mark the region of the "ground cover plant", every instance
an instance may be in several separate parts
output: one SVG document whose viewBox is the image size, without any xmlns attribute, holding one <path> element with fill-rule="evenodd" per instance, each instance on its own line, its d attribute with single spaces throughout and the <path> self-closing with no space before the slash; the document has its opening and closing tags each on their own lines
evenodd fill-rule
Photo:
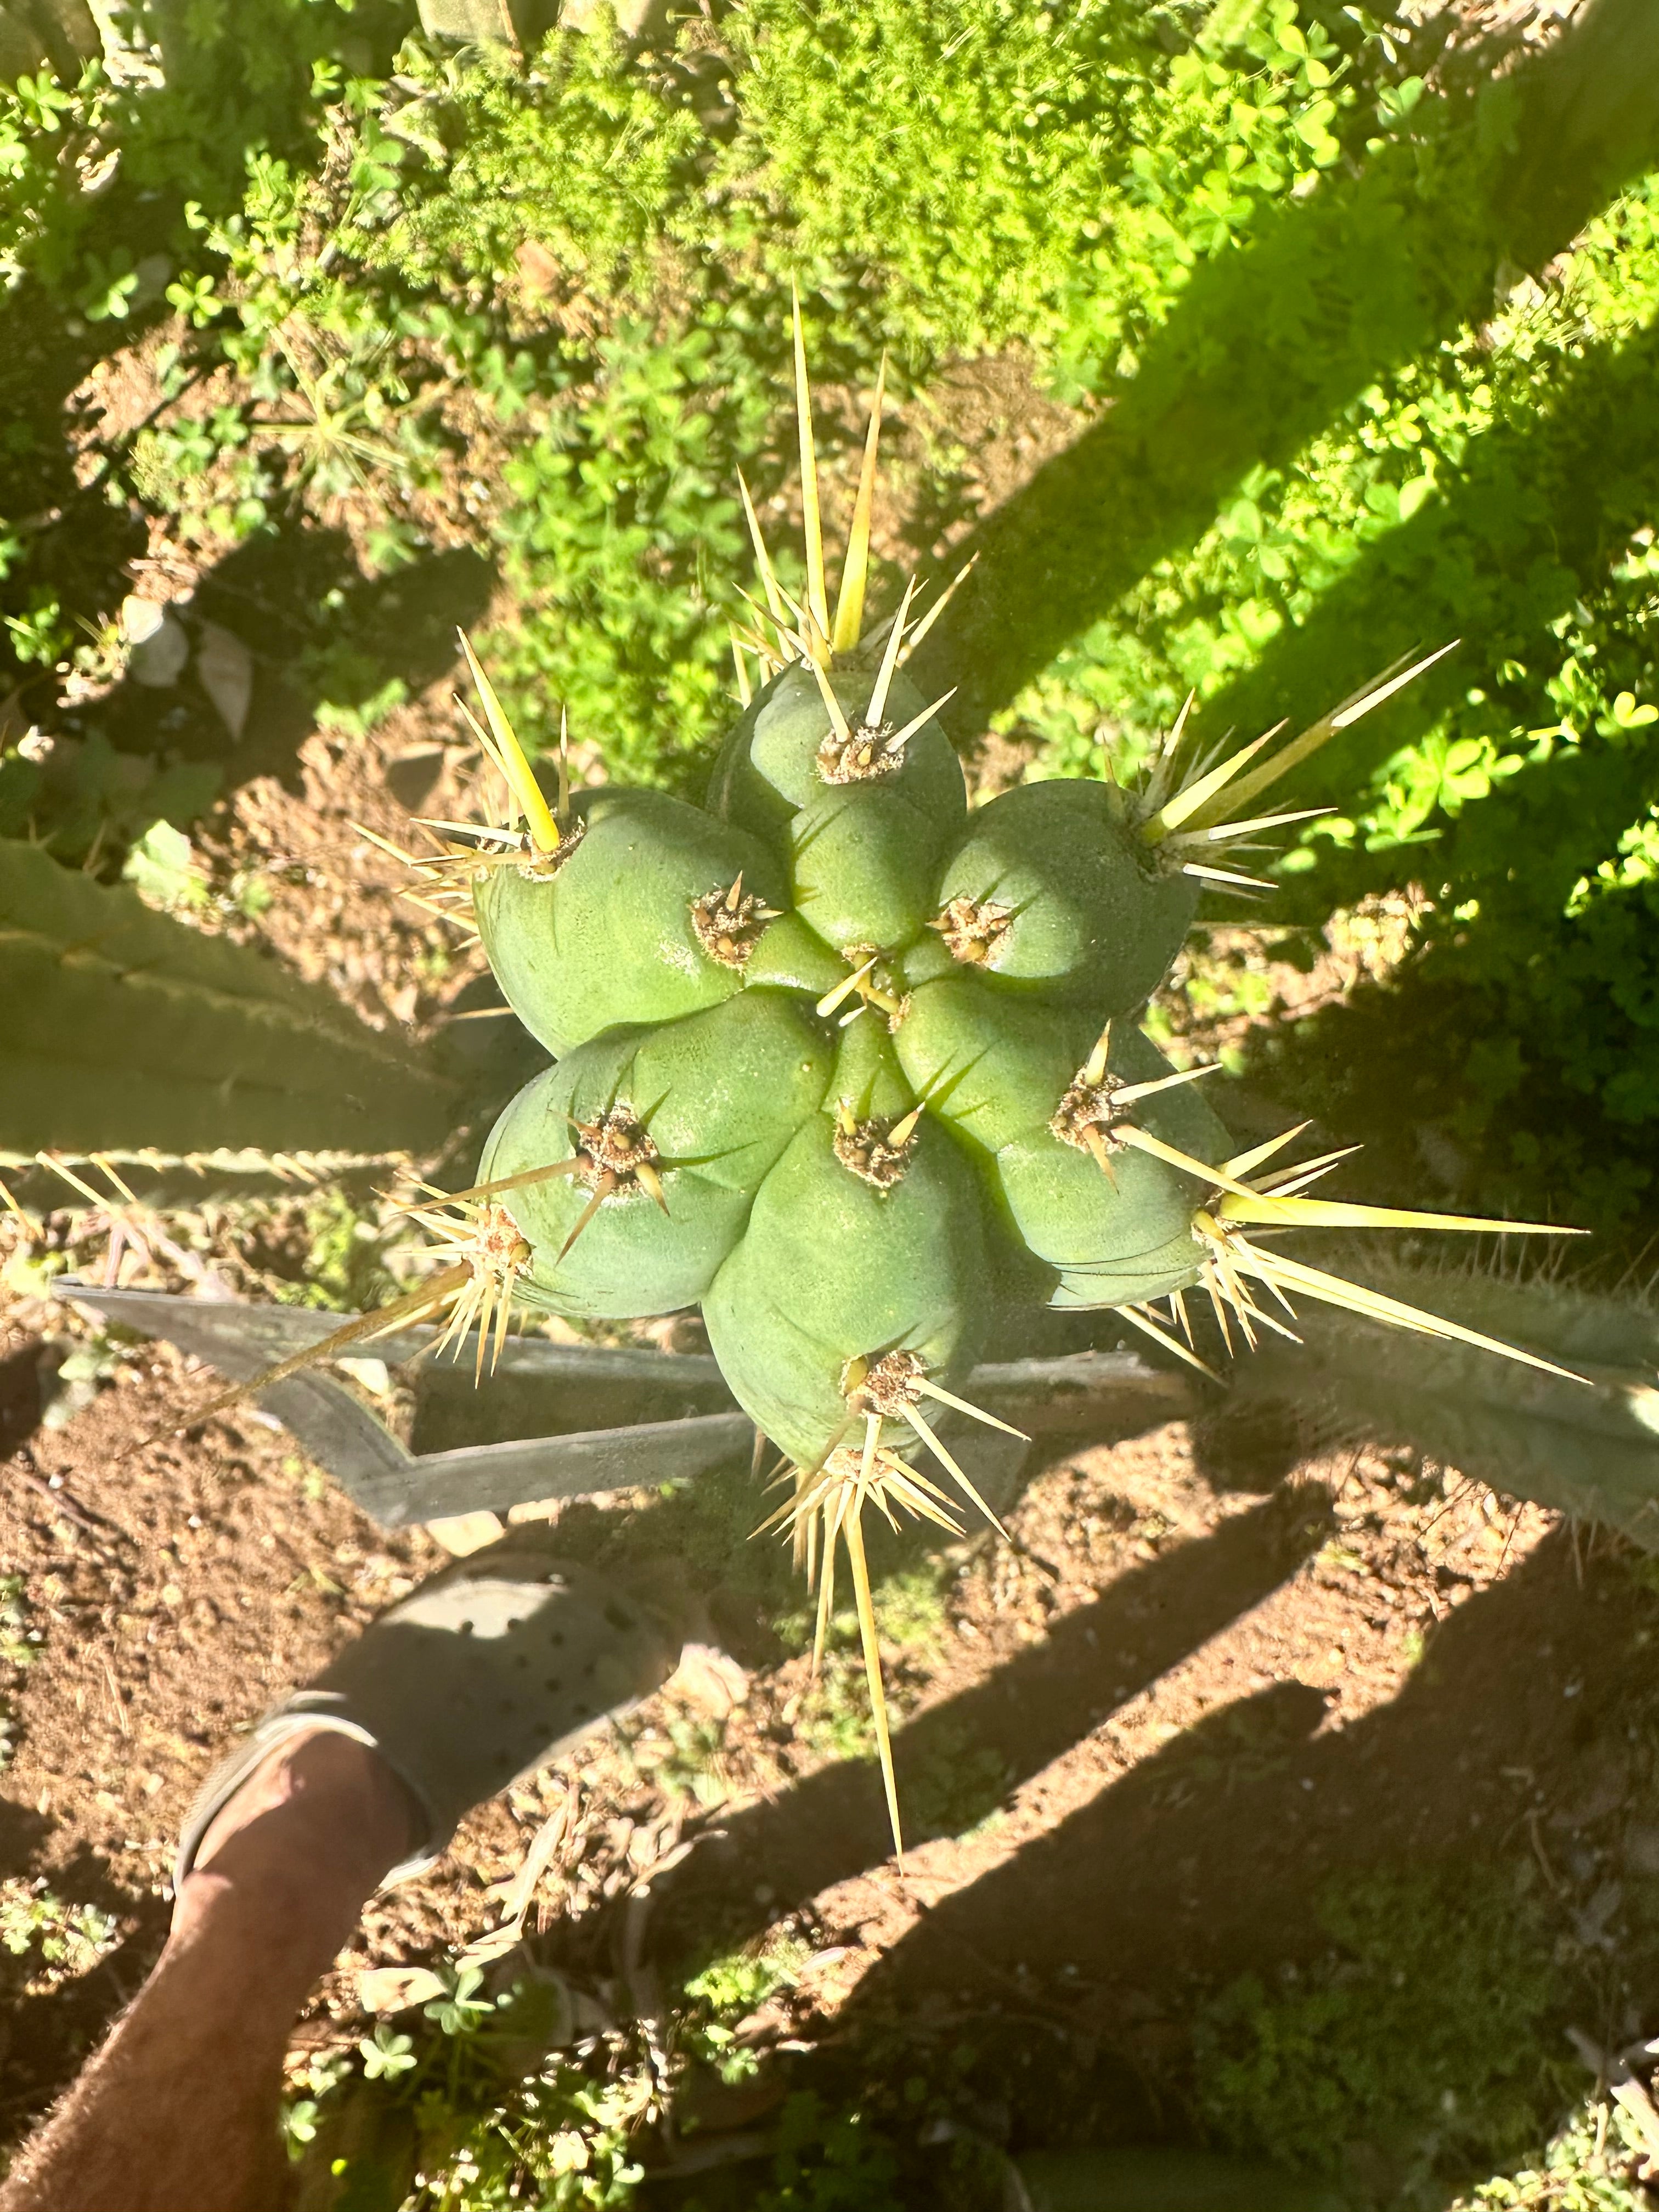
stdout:
<svg viewBox="0 0 1659 2212">
<path fill-rule="evenodd" d="M 1408 887 L 1419 920 L 1406 999 L 1342 1056 L 1398 1050 L 1475 1190 L 1514 1209 L 1546 1183 L 1604 1224 L 1642 1212 L 1654 1104 L 1645 926 L 1651 894 L 1647 410 L 1635 405 L 1658 257 L 1638 153 L 1581 178 L 1583 145 L 1559 148 L 1571 206 L 1534 188 L 1553 82 L 1542 61 L 1494 74 L 1442 18 L 1414 27 L 1352 9 L 1030 10 L 960 0 L 924 10 L 752 6 L 625 44 L 608 32 L 554 33 L 524 65 L 422 44 L 398 12 L 277 7 L 237 46 L 139 10 L 113 63 L 9 90 L 9 246 L 15 313 L 41 310 L 10 447 L 6 600 L 15 703 L 0 794 L 4 822 L 108 866 L 158 815 L 186 823 L 239 764 L 210 726 L 158 749 L 122 728 L 118 562 L 139 518 L 211 584 L 307 548 L 307 582 L 283 590 L 283 682 L 341 716 L 381 713 L 431 667 L 391 645 L 381 606 L 476 547 L 510 592 L 515 619 L 485 641 L 509 711 L 533 744 L 552 738 L 560 702 L 604 738 L 611 774 L 691 788 L 726 709 L 723 632 L 742 536 L 732 469 L 750 459 L 763 507 L 783 477 L 781 312 L 788 276 L 803 281 L 817 358 L 867 389 L 885 343 L 896 392 L 925 392 L 948 358 L 1018 341 L 1036 376 L 1100 419 L 1060 482 L 1012 504 L 1079 556 L 999 626 L 1018 642 L 960 655 L 962 735 L 996 720 L 1040 746 L 1035 771 L 1136 763 L 1194 685 L 1217 726 L 1317 712 L 1401 650 L 1463 636 L 1448 667 L 1304 783 L 1340 807 L 1286 858 L 1273 912 L 1303 925 L 1370 892 Z M 98 356 L 137 343 L 148 400 L 76 486 L 57 403 Z M 948 409 L 915 458 L 902 526 L 920 552 L 978 496 L 951 472 Z M 1091 551 L 1076 528 L 1104 489 L 1112 522 Z M 845 163 L 839 118 L 855 105 L 866 158 Z M 1204 433 L 1167 442 L 1183 407 Z"/>
</svg>

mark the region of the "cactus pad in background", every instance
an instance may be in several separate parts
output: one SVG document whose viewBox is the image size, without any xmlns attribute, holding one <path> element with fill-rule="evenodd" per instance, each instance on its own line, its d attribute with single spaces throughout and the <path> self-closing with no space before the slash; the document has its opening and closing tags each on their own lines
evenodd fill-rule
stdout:
<svg viewBox="0 0 1659 2212">
<path fill-rule="evenodd" d="M 1579 1373 L 1567 1380 L 1555 1366 L 1504 1370 L 1465 1343 L 1407 1344 L 1385 1328 L 1315 1314 L 1302 1317 L 1299 1344 L 1276 1343 L 1236 1370 L 1235 1391 L 1243 1399 L 1279 1401 L 1292 1407 L 1316 1445 L 1358 1437 L 1402 1445 L 1506 1493 L 1614 1528 L 1649 1552 L 1659 1552 L 1659 1316 L 1651 1294 L 1624 1286 L 1611 1293 L 1558 1281 L 1546 1269 L 1529 1273 L 1394 1256 L 1371 1268 L 1400 1299 L 1478 1331 L 1498 1334 Z"/>
<path fill-rule="evenodd" d="M 27 844 L 0 840 L 0 1152 L 27 1159 L 46 1147 L 72 1154 L 148 1152 L 165 1159 L 224 1152 L 374 1154 L 426 1151 L 441 1142 L 454 1114 L 452 1090 L 405 1049 L 355 1020 L 329 993 L 307 986 L 252 950 L 208 937 L 144 906 L 130 887 L 102 885 Z"/>
<path fill-rule="evenodd" d="M 1479 1222 L 1328 1202 L 1304 1194 L 1338 1158 L 1273 1165 L 1294 1133 L 1239 1152 L 1205 1101 L 1135 1027 L 1135 1012 L 1174 962 L 1201 892 L 1264 890 L 1231 856 L 1296 814 L 1261 811 L 1261 795 L 1283 772 L 1416 674 L 1394 672 L 1274 752 L 1272 732 L 1227 757 L 1190 761 L 1182 717 L 1143 789 L 1071 780 L 1020 787 L 974 810 L 934 701 L 909 688 L 904 664 L 945 601 L 913 617 L 914 586 L 886 621 L 866 631 L 864 613 L 882 396 L 878 388 L 836 603 L 828 594 L 811 410 L 798 312 L 795 335 L 805 552 L 805 596 L 783 588 L 744 487 L 763 600 L 734 643 L 743 713 L 716 765 L 708 805 L 611 787 L 572 795 L 561 751 L 557 799 L 549 803 L 469 647 L 485 718 L 475 730 L 511 794 L 502 823 L 432 825 L 439 853 L 417 865 L 439 898 L 473 915 L 504 994 L 557 1061 L 507 1107 L 485 1146 L 477 1186 L 420 1209 L 449 1260 L 428 1300 L 453 1302 L 451 1329 L 504 1328 L 514 1301 L 574 1316 L 646 1316 L 700 1302 L 715 1354 L 738 1400 L 780 1450 L 793 1490 L 779 1513 L 818 1589 L 818 1647 L 831 1611 L 837 1547 L 849 1559 L 896 1838 L 899 1833 L 862 1528 L 864 1510 L 908 1510 L 951 1528 L 951 1490 L 980 1502 L 950 1443 L 951 1423 L 978 1415 L 958 1392 L 1002 1311 L 1016 1307 L 1104 1308 L 1197 1366 L 1188 1294 L 1200 1293 L 1227 1337 L 1292 1333 L 1294 1299 L 1335 1304 L 1488 1353 L 1504 1348 L 1477 1327 L 1344 1282 L 1278 1249 L 1275 1233 L 1301 1226 L 1481 1228 Z"/>
</svg>

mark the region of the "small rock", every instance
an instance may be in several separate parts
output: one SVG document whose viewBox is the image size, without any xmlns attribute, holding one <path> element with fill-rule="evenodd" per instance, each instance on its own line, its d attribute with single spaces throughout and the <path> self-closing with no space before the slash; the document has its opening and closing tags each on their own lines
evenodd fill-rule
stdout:
<svg viewBox="0 0 1659 2212">
<path fill-rule="evenodd" d="M 167 688 L 176 684 L 190 657 L 190 641 L 186 632 L 166 606 L 131 595 L 123 601 L 120 617 L 122 633 L 130 646 L 128 667 L 135 681 L 149 688 Z"/>
<path fill-rule="evenodd" d="M 706 1644 L 688 1643 L 684 1648 L 678 1669 L 667 1686 L 682 1699 L 717 1719 L 723 1719 L 749 1698 L 751 1680 L 744 1668 L 729 1656 Z"/>
<path fill-rule="evenodd" d="M 533 240 L 525 240 L 518 247 L 515 255 L 515 265 L 525 292 L 532 299 L 542 298 L 555 293 L 562 280 L 563 272 L 556 258 L 544 247 Z"/>
<path fill-rule="evenodd" d="M 384 1397 L 389 1395 L 392 1386 L 389 1369 L 386 1360 L 371 1357 L 342 1357 L 333 1364 L 372 1395 Z"/>
<path fill-rule="evenodd" d="M 363 1971 L 356 1976 L 356 1997 L 366 2013 L 378 2015 L 392 2014 L 445 1996 L 447 1985 L 429 1969 L 414 1966 L 393 1966 Z"/>
<path fill-rule="evenodd" d="M 485 1510 L 433 1520 L 426 1524 L 428 1534 L 454 1557 L 466 1557 L 499 1539 L 504 1532 L 502 1522 L 496 1515 Z"/>
<path fill-rule="evenodd" d="M 245 728 L 252 700 L 253 680 L 253 659 L 246 644 L 232 632 L 216 623 L 203 623 L 197 655 L 197 674 L 234 743 L 240 740 Z"/>
</svg>

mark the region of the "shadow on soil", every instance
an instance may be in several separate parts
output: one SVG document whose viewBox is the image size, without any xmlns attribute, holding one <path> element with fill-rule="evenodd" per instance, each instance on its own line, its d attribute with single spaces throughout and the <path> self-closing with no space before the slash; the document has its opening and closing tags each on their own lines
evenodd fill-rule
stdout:
<svg viewBox="0 0 1659 2212">
<path fill-rule="evenodd" d="M 1113 1711 L 1267 1595 L 1322 1540 L 1330 1523 L 1325 1493 L 1291 1488 L 1229 1523 L 1212 1536 L 1126 1575 L 1094 1601 L 1056 1620 L 1048 1638 L 1007 1662 L 983 1683 L 932 1707 L 895 1733 L 894 1749 L 901 1802 L 919 1786 L 934 1783 L 966 1746 L 994 1754 L 1012 1789 L 1067 1750 Z M 724 1838 L 702 1849 L 676 1883 L 668 1919 L 683 1937 L 718 1929 L 729 1910 L 728 1891 L 750 1884 L 763 1868 L 769 1913 L 800 1910 L 830 1885 L 886 1862 L 892 1850 L 885 1813 L 872 1766 L 860 1762 L 823 1768 L 772 1802 L 757 1806 L 724 1823 Z"/>
<path fill-rule="evenodd" d="M 830 2045 L 797 2074 L 835 2100 L 915 2076 L 953 2085 L 964 2124 L 1025 2148 L 1182 2138 L 1191 2131 L 1193 2023 L 1207 1996 L 1247 1972 L 1271 1990 L 1330 1950 L 1315 1908 L 1328 1883 L 1384 1869 L 1445 1869 L 1509 1894 L 1521 1868 L 1568 1939 L 1587 1868 L 1618 1877 L 1622 1828 L 1649 1787 L 1650 1712 L 1632 1682 L 1632 1654 L 1651 1638 L 1652 1601 L 1617 1555 L 1562 1532 L 1500 1584 L 1468 1600 L 1436 1631 L 1401 1694 L 1340 1731 L 1324 1731 L 1324 1693 L 1297 1680 L 1258 1690 L 1249 1679 L 1161 1750 L 1116 1779 L 1103 1758 L 1095 1793 L 1002 1863 L 930 1905 L 925 1866 L 910 1891 L 922 1914 L 862 1984 Z M 1200 1537 L 1133 1569 L 986 1679 L 916 1715 L 895 1736 L 901 1801 L 951 1800 L 951 1782 L 994 1767 L 998 1788 L 956 1793 L 956 1816 L 934 1832 L 957 1835 L 1277 1589 L 1324 1545 L 1332 1528 L 1327 1493 L 1289 1482 Z M 821 1770 L 772 1799 L 692 1824 L 708 1831 L 684 1867 L 656 1885 L 650 1952 L 678 1974 L 732 1947 L 763 1941 L 773 1923 L 854 1877 L 896 1883 L 874 1764 L 851 1759 Z M 694 1489 L 631 1515 L 573 1515 L 560 1548 L 624 1572 L 664 1564 L 718 1583 L 743 1613 L 770 1553 L 746 1542 L 753 1489 L 734 1474 L 729 1494 Z M 1630 1877 L 1624 1924 L 1638 1931 L 1621 1957 L 1581 1927 L 1571 1996 L 1534 2022 L 1522 2088 L 1547 2118 L 1564 2100 L 1561 2032 L 1579 2024 L 1611 2045 L 1635 2030 L 1626 2006 L 1650 1964 L 1652 1899 Z M 90 2026 L 128 1994 L 161 1935 L 161 1909 L 146 1906 L 133 1939 L 89 1977 L 14 2013 L 9 2073 L 30 2052 L 19 2112 L 39 2105 L 72 2070 Z M 609 1978 L 624 1929 L 610 1910 L 551 1932 L 544 1948 L 577 1974 Z M 1457 2002 L 1455 1957 L 1443 1964 L 1418 1942 L 1401 2006 L 1431 2024 Z M 1212 1479 L 1246 1490 L 1270 1481 L 1277 1444 L 1224 1439 L 1206 1453 Z M 1344 2145 L 1345 2172 L 1364 2179 L 1355 2202 L 1401 2203 L 1388 2141 Z M 1337 2075 L 1346 2063 L 1340 2022 L 1327 2032 Z"/>
<path fill-rule="evenodd" d="M 1320 1734 L 1325 1701 L 1316 1690 L 1289 1683 L 1222 1707 L 977 1883 L 942 1899 L 860 1987 L 848 2025 L 857 2033 L 907 2020 L 935 2040 L 1023 2002 L 1043 2014 L 1086 2123 L 1054 2100 L 1016 2103 L 1016 2147 L 1135 2134 L 1139 2114 L 1088 2100 L 1088 2054 L 1152 2084 L 1186 2086 L 1193 1997 L 1248 1972 L 1271 1990 L 1328 1947 L 1314 1909 L 1326 1886 L 1380 1869 L 1449 1869 L 1512 1895 L 1516 1878 L 1565 1884 L 1547 1851 L 1617 1871 L 1608 1835 L 1628 1807 L 1634 1767 L 1626 1675 L 1644 1606 L 1611 1562 L 1583 1571 L 1565 1532 L 1551 1540 L 1508 1582 L 1472 1600 L 1440 1629 L 1401 1696 L 1340 1733 Z M 1607 2042 L 1651 1960 L 1650 1939 L 1615 1968 L 1604 1933 L 1571 1998 Z M 1560 2098 L 1567 2017 L 1538 2019 L 1523 2093 L 1545 2118 Z M 1431 2027 L 1459 2000 L 1452 1982 L 1468 1963 L 1451 1954 L 1404 2000 Z M 1331 2145 L 1369 2179 L 1365 2198 L 1391 2199 L 1387 2145 Z M 1326 2057 L 1335 2081 L 1352 2069 L 1335 2017 Z M 1459 2172 L 1447 2181 L 1480 2179 L 1494 2160 L 1490 2144 Z M 1071 1981 L 1076 2002 L 1054 2002 Z M 1563 1908 L 1557 1936 L 1572 1932 Z"/>
<path fill-rule="evenodd" d="M 1547 1853 L 1617 1875 L 1617 1831 L 1645 1776 L 1646 1740 L 1632 1723 L 1628 1669 L 1652 1607 L 1615 1559 L 1583 1560 L 1564 1530 L 1504 1583 L 1470 1600 L 1437 1631 L 1402 1694 L 1341 1732 L 1321 1733 L 1327 1700 L 1318 1689 L 1291 1681 L 1226 1703 L 977 1881 L 927 1904 L 905 1938 L 865 1980 L 841 2022 L 831 2075 L 865 2061 L 959 2076 L 964 2120 L 1000 2112 L 1010 2147 L 1134 2142 L 1185 2130 L 1197 2001 L 1245 1973 L 1271 1991 L 1330 1949 L 1315 1909 L 1328 1885 L 1388 1869 L 1450 1875 L 1507 1893 L 1544 1879 L 1545 1921 L 1571 1939 L 1566 1879 Z M 1012 1781 L 1027 1778 L 1289 1575 L 1322 1540 L 1324 1499 L 1291 1488 L 1214 1534 L 1127 1577 L 977 1689 L 927 1711 L 896 1738 L 902 1796 L 926 1772 L 931 1747 L 957 1757 L 964 1742 L 994 1746 Z M 665 1888 L 663 1941 L 697 1953 L 761 1937 L 772 1917 L 882 1861 L 888 1848 L 876 1773 L 866 1765 L 822 1771 L 779 1800 L 732 1817 Z M 1538 2017 L 1528 2047 L 1495 2060 L 1520 2066 L 1516 2094 L 1545 2122 L 1589 2085 L 1566 2080 L 1565 2027 L 1588 2023 L 1607 2042 L 1630 2032 L 1652 1944 L 1640 1936 L 1615 1967 L 1607 1935 L 1590 1938 L 1570 1998 L 1582 2013 Z M 1399 2002 L 1429 2027 L 1456 2004 L 1468 1964 L 1452 1942 L 1429 1972 L 1401 1931 L 1413 1982 Z M 1334 2145 L 1362 2202 L 1395 2203 L 1400 2147 L 1387 2140 Z M 1485 2178 L 1497 2160 L 1480 2144 L 1442 2156 L 1444 2182 Z M 1322 2032 L 1334 2081 L 1352 2069 L 1338 2010 Z M 1651 1900 L 1632 1884 L 1630 1922 L 1652 1918 Z"/>
</svg>

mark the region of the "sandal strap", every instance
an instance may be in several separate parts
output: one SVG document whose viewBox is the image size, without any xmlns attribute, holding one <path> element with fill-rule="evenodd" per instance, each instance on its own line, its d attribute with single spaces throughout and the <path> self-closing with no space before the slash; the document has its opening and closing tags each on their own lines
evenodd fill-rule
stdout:
<svg viewBox="0 0 1659 2212">
<path fill-rule="evenodd" d="M 333 1693 L 302 1689 L 269 1710 L 242 1740 L 212 1771 L 197 1796 L 181 1831 L 171 1880 L 175 1894 L 193 1868 L 202 1841 L 215 1820 L 258 1767 L 278 1747 L 299 1737 L 323 1731 L 344 1735 L 386 1756 L 368 1729 L 344 1712 Z M 387 1885 L 428 1869 L 434 1861 L 425 1854 L 399 1863 L 386 1878 Z"/>
<path fill-rule="evenodd" d="M 497 1545 L 455 1562 L 377 1620 L 307 1686 L 279 1701 L 209 1778 L 184 1827 L 175 1867 L 175 1889 L 191 1870 L 207 1829 L 258 1763 L 284 1741 L 319 1729 L 345 1735 L 376 1751 L 399 1777 L 427 1817 L 421 1848 L 389 1873 L 387 1885 L 426 1870 L 443 1854 L 464 1814 L 655 1692 L 679 1663 L 682 1636 L 659 1612 L 592 1570 L 557 1558 L 513 1533 Z"/>
</svg>

